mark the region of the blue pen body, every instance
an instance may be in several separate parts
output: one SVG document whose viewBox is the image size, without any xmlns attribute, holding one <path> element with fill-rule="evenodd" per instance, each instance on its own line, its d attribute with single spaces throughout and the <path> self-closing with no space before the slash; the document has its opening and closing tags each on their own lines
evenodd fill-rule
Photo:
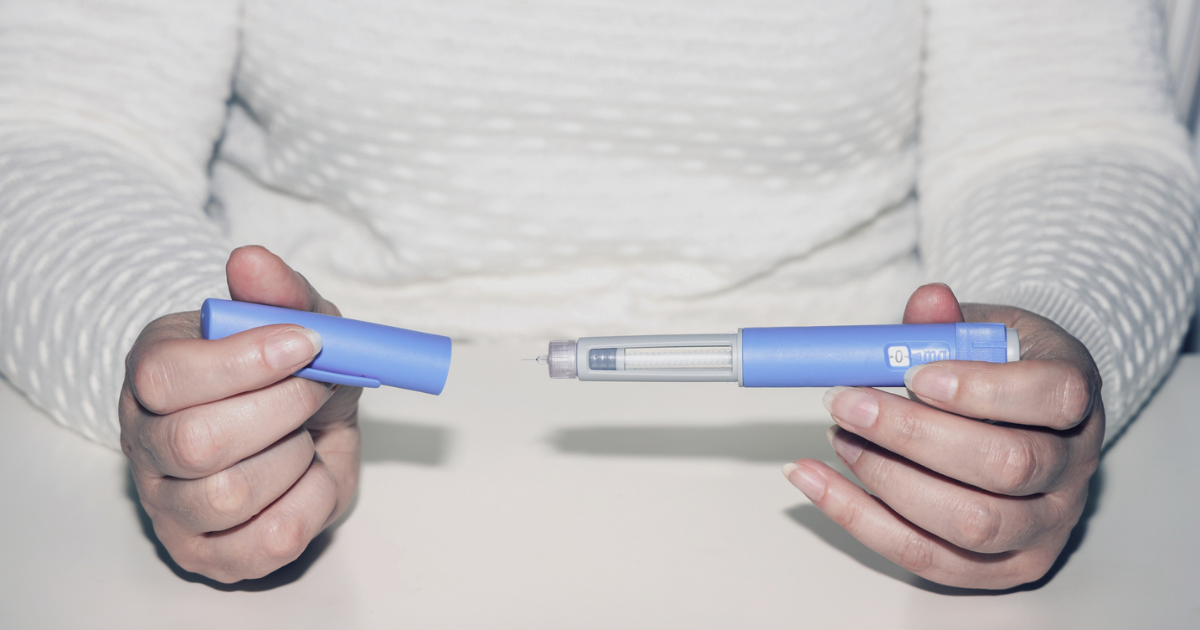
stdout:
<svg viewBox="0 0 1200 630">
<path fill-rule="evenodd" d="M 593 381 L 617 381 L 736 382 L 746 387 L 903 386 L 904 373 L 913 366 L 940 360 L 963 360 L 1001 363 L 1020 360 L 1018 332 L 997 323 L 943 323 L 945 324 L 744 328 L 737 333 L 719 334 L 592 337 L 550 342 L 548 353 L 538 359 L 548 365 L 551 378 L 575 378 Z"/>
<path fill-rule="evenodd" d="M 274 324 L 296 324 L 316 331 L 321 335 L 323 347 L 309 366 L 297 372 L 297 376 L 319 381 L 362 387 L 377 387 L 385 385 L 437 395 L 443 390 L 448 374 L 452 348 L 451 340 L 447 337 L 345 318 L 257 304 L 217 299 L 206 299 L 201 309 L 201 328 L 204 339 L 218 339 L 253 328 Z"/>
<path fill-rule="evenodd" d="M 912 366 L 942 360 L 963 360 L 1005 363 L 1009 356 L 1008 334 L 1004 324 L 986 323 L 760 328 L 743 328 L 741 336 L 741 384 L 750 387 L 904 386 L 903 375 Z"/>
</svg>

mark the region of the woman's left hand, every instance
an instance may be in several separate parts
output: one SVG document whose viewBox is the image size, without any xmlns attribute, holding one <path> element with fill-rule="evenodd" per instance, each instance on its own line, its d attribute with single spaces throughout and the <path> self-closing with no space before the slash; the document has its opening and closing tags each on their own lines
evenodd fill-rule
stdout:
<svg viewBox="0 0 1200 630">
<path fill-rule="evenodd" d="M 1098 466 L 1105 422 L 1099 373 L 1088 351 L 1079 341 L 1047 319 L 1014 307 L 966 304 L 961 307 L 948 287 L 938 284 L 922 286 L 909 298 L 904 323 L 997 322 L 1019 330 L 1022 360 L 1005 364 L 946 360 L 913 367 L 905 375 L 906 384 L 918 401 L 868 388 L 832 387 L 823 400 L 838 426 L 831 428 L 830 439 L 839 457 L 874 496 L 866 492 L 821 462 L 805 458 L 784 467 L 785 476 L 828 516 L 869 547 L 915 574 L 945 585 L 999 590 L 1039 579 L 1052 567 L 1084 509 L 1090 478 Z"/>
</svg>

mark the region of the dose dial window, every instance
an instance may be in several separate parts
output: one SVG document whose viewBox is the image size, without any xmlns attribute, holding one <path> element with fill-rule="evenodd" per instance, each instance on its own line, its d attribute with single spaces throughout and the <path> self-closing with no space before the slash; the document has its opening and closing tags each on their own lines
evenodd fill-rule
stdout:
<svg viewBox="0 0 1200 630">
<path fill-rule="evenodd" d="M 902 367 L 906 368 L 910 366 L 910 352 L 908 347 L 904 345 L 895 345 L 887 347 L 887 354 L 889 366 L 898 368 Z"/>
</svg>

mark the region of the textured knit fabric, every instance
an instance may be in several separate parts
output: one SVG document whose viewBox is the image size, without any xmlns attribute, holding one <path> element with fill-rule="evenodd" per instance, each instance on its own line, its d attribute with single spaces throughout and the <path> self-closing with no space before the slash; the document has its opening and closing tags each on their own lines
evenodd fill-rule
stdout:
<svg viewBox="0 0 1200 630">
<path fill-rule="evenodd" d="M 1012 304 L 1048 315 L 1086 343 L 1100 363 L 1111 422 L 1118 427 L 1133 414 L 1168 368 L 1186 322 L 1197 266 L 1193 167 L 1184 133 L 1172 117 L 1157 6 L 1134 0 L 947 2 L 936 1 L 752 2 L 529 0 L 395 3 L 375 0 L 177 2 L 41 0 L 0 4 L 0 362 L 6 377 L 59 420 L 104 443 L 116 444 L 115 402 L 123 371 L 122 359 L 140 328 L 157 315 L 191 308 L 224 290 L 221 264 L 233 244 L 260 242 L 285 257 L 352 316 L 472 338 L 648 332 L 721 332 L 738 326 L 895 321 L 909 292 L 925 277 L 949 281 L 964 299 Z"/>
<path fill-rule="evenodd" d="M 238 7 L 235 2 L 0 2 L 0 288 L 0 366 L 6 378 L 58 421 L 105 445 L 118 446 L 117 401 L 124 374 L 124 357 L 142 328 L 159 315 L 198 308 L 199 299 L 224 292 L 223 264 L 230 246 L 202 209 L 209 193 L 205 167 L 222 128 L 237 47 Z"/>
<path fill-rule="evenodd" d="M 827 321 L 850 303 L 860 318 L 897 315 L 916 278 L 915 147 L 923 8 L 911 0 L 830 2 L 571 1 L 415 3 L 362 1 L 307 4 L 270 0 L 247 3 L 235 106 L 216 168 L 214 190 L 223 203 L 235 242 L 263 242 L 303 270 L 344 309 L 359 316 L 470 337 L 726 329 L 763 323 Z M 869 224 L 875 229 L 816 264 L 806 257 Z M 906 272 L 851 283 L 903 258 Z"/>
<path fill-rule="evenodd" d="M 931 275 L 954 286 L 963 299 L 1020 306 L 1051 318 L 1086 344 L 1101 370 L 1110 441 L 1144 402 L 1172 364 L 1191 313 L 1200 258 L 1198 249 L 1195 169 L 1184 132 L 1172 117 L 1173 102 L 1163 55 L 1162 17 L 1156 4 L 1139 2 L 1023 2 L 991 1 L 931 3 L 921 139 L 922 252 Z"/>
</svg>

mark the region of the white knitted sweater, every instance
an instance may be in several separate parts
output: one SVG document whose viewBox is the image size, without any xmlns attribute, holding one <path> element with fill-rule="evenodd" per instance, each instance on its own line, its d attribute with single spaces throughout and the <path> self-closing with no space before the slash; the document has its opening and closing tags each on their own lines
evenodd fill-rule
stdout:
<svg viewBox="0 0 1200 630">
<path fill-rule="evenodd" d="M 723 331 L 739 326 L 896 321 L 908 293 L 923 279 L 945 280 L 966 300 L 1012 304 L 1047 315 L 1085 342 L 1101 367 L 1112 433 L 1134 413 L 1170 365 L 1188 317 L 1198 265 L 1194 170 L 1184 131 L 1173 119 L 1157 4 L 1137 0 L 830 1 L 428 0 L 205 0 L 14 0 L 0 4 L 0 364 L 5 377 L 58 420 L 105 444 L 117 444 L 116 403 L 127 349 L 147 321 L 224 293 L 223 262 L 232 245 L 259 241 L 284 256 L 352 316 L 467 337 Z"/>
</svg>

